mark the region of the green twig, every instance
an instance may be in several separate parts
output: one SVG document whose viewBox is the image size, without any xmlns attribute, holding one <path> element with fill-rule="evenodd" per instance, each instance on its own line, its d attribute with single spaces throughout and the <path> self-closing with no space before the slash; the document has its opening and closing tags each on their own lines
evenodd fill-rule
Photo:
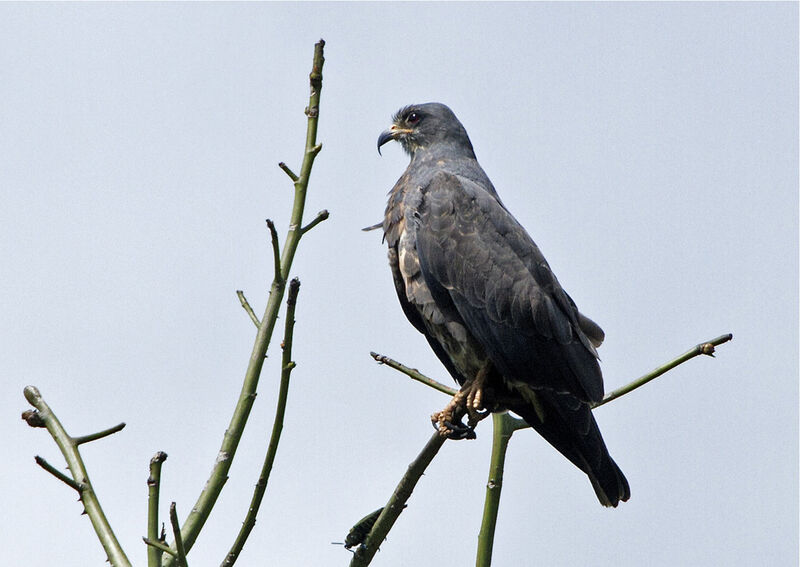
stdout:
<svg viewBox="0 0 800 567">
<path fill-rule="evenodd" d="M 321 210 L 313 220 L 300 230 L 303 234 L 307 232 L 323 221 L 329 218 L 329 212 L 326 210 Z"/>
<path fill-rule="evenodd" d="M 456 389 L 452 388 L 424 375 L 417 370 L 406 366 L 399 362 L 393 359 L 375 352 L 370 352 L 371 357 L 380 364 L 384 364 L 405 374 L 413 379 L 431 387 L 446 394 L 453 395 L 457 393 Z"/>
<path fill-rule="evenodd" d="M 704 343 L 701 343 L 669 362 L 656 368 L 652 371 L 622 387 L 615 390 L 605 395 L 603 399 L 592 407 L 598 407 L 616 399 L 640 387 L 679 365 L 697 356 L 702 355 L 713 356 L 715 347 L 732 340 L 733 334 L 726 334 Z"/>
<path fill-rule="evenodd" d="M 207 519 L 228 477 L 229 470 L 255 399 L 257 387 L 264 360 L 272 335 L 285 290 L 283 275 L 288 275 L 302 234 L 299 228 L 302 224 L 307 189 L 313 163 L 319 149 L 316 139 L 322 77 L 324 40 L 320 40 L 315 46 L 310 82 L 311 91 L 306 111 L 307 117 L 306 147 L 300 176 L 294 179 L 294 201 L 288 232 L 280 258 L 280 277 L 273 280 L 264 314 L 258 329 L 238 401 L 209 478 L 197 501 L 185 521 L 181 532 L 186 550 L 190 550 Z M 170 556 L 165 562 L 165 567 L 171 567 L 173 560 Z M 288 168 L 283 169 L 289 173 Z"/>
<path fill-rule="evenodd" d="M 294 182 L 298 181 L 298 176 L 283 162 L 279 162 L 279 167 L 289 176 L 293 183 Z"/>
<path fill-rule="evenodd" d="M 124 422 L 117 425 L 102 431 L 95 433 L 73 438 L 76 445 L 80 445 L 86 443 L 100 439 L 113 434 L 117 432 L 122 430 L 126 425 Z"/>
<path fill-rule="evenodd" d="M 505 455 L 509 439 L 515 430 L 529 427 L 524 421 L 512 417 L 506 413 L 493 415 L 494 426 L 493 448 L 476 564 L 478 567 L 490 565 L 494 531 L 498 511 Z M 396 520 L 417 482 L 445 440 L 437 434 L 433 436 L 401 480 L 390 501 L 393 505 L 392 510 L 388 504 L 377 521 L 364 546 L 359 547 L 349 567 L 363 567 L 370 563 L 375 553 L 377 545 L 381 543 Z M 682 355 L 624 386 L 608 394 L 594 407 L 598 407 L 628 393 L 690 359 L 703 354 L 713 356 L 714 347 L 733 339 L 730 333 L 704 343 L 700 343 Z M 370 353 L 376 360 L 401 372 L 416 380 L 442 392 L 450 394 L 453 390 L 407 366 L 384 356 Z M 431 445 L 438 442 L 438 446 L 433 451 Z"/>
<path fill-rule="evenodd" d="M 260 476 L 256 485 L 245 519 L 233 545 L 221 564 L 222 567 L 230 567 L 235 563 L 256 522 L 256 517 L 266 490 L 269 478 L 276 455 L 282 431 L 290 381 L 291 372 L 295 365 L 291 358 L 296 301 L 300 286 L 300 280 L 294 277 L 289 284 L 283 345 L 281 378 L 277 406 L 275 414 L 272 432 Z"/>
<path fill-rule="evenodd" d="M 237 290 L 236 292 L 242 306 L 256 327 L 257 328 L 260 326 L 260 322 L 257 316 L 254 312 L 246 298 L 243 291 Z"/>
<path fill-rule="evenodd" d="M 172 549 L 165 543 L 159 540 L 153 540 L 147 537 L 143 537 L 143 542 L 149 547 L 147 548 L 152 548 L 175 557 L 177 557 L 177 552 Z"/>
<path fill-rule="evenodd" d="M 178 567 L 188 567 L 188 564 L 186 556 L 186 550 L 181 535 L 181 531 L 177 516 L 176 507 L 176 503 L 172 501 L 169 511 L 169 515 L 175 541 L 175 549 L 176 553 L 175 557 Z"/>
<path fill-rule="evenodd" d="M 273 255 L 274 273 L 274 280 L 277 281 L 283 282 L 285 279 L 281 269 L 281 263 L 279 243 L 279 239 L 276 228 L 273 221 L 270 219 L 265 219 L 270 232 Z"/>
<path fill-rule="evenodd" d="M 27 386 L 24 390 L 25 399 L 37 410 L 36 422 L 43 423 L 61 451 L 67 463 L 74 485 L 60 476 L 56 476 L 80 492 L 80 499 L 98 537 L 107 555 L 108 560 L 113 567 L 130 567 L 130 563 L 119 543 L 104 514 L 91 483 L 76 442 L 66 431 L 47 403 L 43 399 L 38 389 L 33 386 Z M 51 467 L 46 469 L 54 475 L 56 471 Z"/>
<path fill-rule="evenodd" d="M 150 463 L 149 476 L 147 480 L 148 492 L 148 508 L 147 533 L 146 542 L 158 541 L 159 537 L 159 520 L 158 516 L 161 470 L 163 462 L 167 459 L 167 453 L 159 451 L 151 458 Z M 148 546 L 148 567 L 161 567 L 162 563 L 162 554 L 157 546 Z M 167 549 L 170 548 L 160 541 Z"/>
<path fill-rule="evenodd" d="M 35 458 L 36 463 L 45 470 L 81 494 L 86 487 L 81 483 L 76 481 L 67 475 L 63 473 L 50 464 L 43 458 L 37 455 Z"/>
<path fill-rule="evenodd" d="M 417 483 L 427 467 L 447 439 L 435 431 L 421 452 L 411 464 L 372 528 L 364 543 L 357 548 L 350 563 L 350 567 L 363 567 L 370 564 L 379 547 L 405 507 Z"/>
</svg>

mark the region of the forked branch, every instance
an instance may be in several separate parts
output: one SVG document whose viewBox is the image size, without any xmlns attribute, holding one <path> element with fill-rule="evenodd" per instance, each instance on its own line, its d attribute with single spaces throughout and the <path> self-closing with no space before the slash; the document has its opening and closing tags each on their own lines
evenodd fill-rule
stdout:
<svg viewBox="0 0 800 567">
<path fill-rule="evenodd" d="M 363 567 L 370 564 L 378 548 L 399 516 L 419 479 L 435 455 L 444 443 L 445 438 L 435 433 L 409 467 L 363 544 L 356 550 L 349 567 Z M 494 531 L 499 505 L 506 448 L 514 430 L 530 427 L 524 422 L 505 413 L 494 415 L 495 432 L 490 472 L 478 549 L 477 567 L 490 566 Z M 698 345 L 667 363 L 605 396 L 595 407 L 598 407 L 625 395 L 681 364 L 699 355 L 713 356 L 715 347 L 731 340 L 732 334 L 726 334 Z M 388 357 L 372 352 L 372 358 L 399 371 L 413 379 L 445 393 L 450 393 L 454 390 Z"/>
<path fill-rule="evenodd" d="M 130 563 L 119 543 L 104 514 L 93 488 L 79 450 L 79 444 L 104 437 L 122 429 L 124 424 L 93 434 L 75 438 L 71 437 L 64 428 L 37 388 L 33 386 L 27 386 L 24 390 L 25 399 L 36 409 L 26 411 L 23 416 L 27 423 L 34 427 L 46 427 L 59 448 L 67 463 L 71 475 L 65 475 L 37 456 L 36 462 L 43 468 L 79 492 L 84 508 L 107 555 L 108 560 L 113 567 L 129 567 Z"/>
<path fill-rule="evenodd" d="M 294 257 L 302 235 L 303 217 L 309 180 L 314 160 L 321 147 L 316 140 L 324 57 L 324 41 L 320 40 L 315 46 L 311 72 L 309 76 L 310 90 L 309 104 L 306 108 L 307 121 L 305 149 L 300 174 L 296 176 L 282 161 L 280 167 L 294 183 L 294 201 L 287 234 L 283 242 L 282 250 L 278 251 L 277 232 L 272 224 L 270 231 L 272 237 L 275 272 L 264 314 L 261 318 L 238 401 L 227 429 L 209 478 L 197 501 L 184 522 L 181 531 L 184 546 L 187 554 L 194 544 L 228 478 L 228 474 L 256 396 L 257 387 L 264 361 L 285 292 L 286 280 L 290 273 Z M 173 567 L 175 560 L 171 555 L 164 560 L 165 567 Z"/>
</svg>

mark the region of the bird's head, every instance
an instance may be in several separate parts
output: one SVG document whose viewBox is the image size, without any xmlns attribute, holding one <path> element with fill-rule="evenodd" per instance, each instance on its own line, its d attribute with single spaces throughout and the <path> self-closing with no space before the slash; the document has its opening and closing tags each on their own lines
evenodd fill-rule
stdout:
<svg viewBox="0 0 800 567">
<path fill-rule="evenodd" d="M 392 140 L 398 140 L 405 151 L 413 157 L 417 151 L 440 146 L 446 146 L 459 153 L 465 151 L 470 155 L 474 156 L 473 149 L 465 129 L 451 110 L 445 105 L 440 103 L 413 104 L 402 108 L 393 117 L 393 122 L 389 129 L 383 132 L 378 139 L 378 148 L 379 154 L 381 146 Z"/>
</svg>

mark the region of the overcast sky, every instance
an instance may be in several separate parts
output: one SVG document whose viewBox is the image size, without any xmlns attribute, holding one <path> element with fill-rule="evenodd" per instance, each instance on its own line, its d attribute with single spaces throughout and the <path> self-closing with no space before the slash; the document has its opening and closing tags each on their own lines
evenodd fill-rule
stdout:
<svg viewBox="0 0 800 567">
<path fill-rule="evenodd" d="M 72 491 L 33 464 L 36 453 L 62 467 L 60 452 L 47 434 L 20 422 L 25 384 L 36 385 L 75 436 L 127 421 L 126 430 L 82 450 L 106 513 L 133 563 L 144 566 L 147 462 L 158 449 L 170 455 L 163 468 L 163 511 L 173 499 L 183 520 L 206 480 L 238 396 L 255 332 L 234 293 L 242 288 L 260 315 L 273 269 L 264 218 L 274 218 L 283 238 L 291 206 L 292 188 L 277 162 L 301 165 L 312 46 L 321 36 L 327 41 L 319 137 L 324 146 L 313 172 L 307 212 L 329 209 L 332 217 L 304 238 L 292 272 L 303 280 L 296 316 L 293 378 L 283 438 L 260 517 L 239 565 L 346 565 L 352 556 L 337 545 L 357 519 L 382 505 L 432 432 L 428 416 L 446 403 L 446 397 L 372 361 L 369 350 L 382 352 L 449 383 L 450 378 L 398 306 L 379 233 L 359 230 L 381 220 L 387 193 L 408 162 L 398 144 L 377 155 L 376 139 L 399 107 L 413 102 L 444 101 L 464 123 L 480 161 L 508 207 L 533 236 L 571 297 L 607 332 L 601 354 L 607 392 L 707 339 L 732 331 L 734 341 L 595 412 L 610 451 L 630 482 L 632 498 L 615 510 L 600 507 L 585 476 L 531 430 L 516 433 L 510 445 L 495 545 L 495 564 L 564 566 L 797 565 L 798 550 L 798 3 L 621 3 L 405 4 L 0 4 L 0 184 L 2 188 L 0 330 L 0 409 L 4 455 L 3 564 L 76 567 L 103 564 L 104 554 Z M 448 442 L 428 470 L 373 564 L 395 566 L 473 563 L 491 446 L 491 427 L 483 423 L 476 441 Z M 252 417 L 219 503 L 189 558 L 192 567 L 219 565 L 243 519 L 264 453 L 277 393 L 277 340 L 263 374 Z"/>
</svg>

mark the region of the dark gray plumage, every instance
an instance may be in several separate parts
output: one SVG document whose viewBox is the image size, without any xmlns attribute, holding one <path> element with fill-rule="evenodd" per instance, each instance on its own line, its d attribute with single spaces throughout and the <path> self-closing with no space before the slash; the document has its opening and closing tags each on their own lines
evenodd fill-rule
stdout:
<svg viewBox="0 0 800 567">
<path fill-rule="evenodd" d="M 535 243 L 501 202 L 494 188 L 477 161 L 465 129 L 447 106 L 437 103 L 407 106 L 396 113 L 391 128 L 379 136 L 378 147 L 393 139 L 399 141 L 412 160 L 389 195 L 383 228 L 398 298 L 408 319 L 427 339 L 435 353 L 463 390 L 444 411 L 461 404 L 475 422 L 477 410 L 501 411 L 508 408 L 521 416 L 561 453 L 587 474 L 601 503 L 608 507 L 629 499 L 630 491 L 625 477 L 609 455 L 589 406 L 603 398 L 603 383 L 595 349 L 604 338 L 601 328 L 579 312 L 573 301 L 562 288 Z M 438 418 L 441 432 L 451 432 L 449 418 Z"/>
</svg>

